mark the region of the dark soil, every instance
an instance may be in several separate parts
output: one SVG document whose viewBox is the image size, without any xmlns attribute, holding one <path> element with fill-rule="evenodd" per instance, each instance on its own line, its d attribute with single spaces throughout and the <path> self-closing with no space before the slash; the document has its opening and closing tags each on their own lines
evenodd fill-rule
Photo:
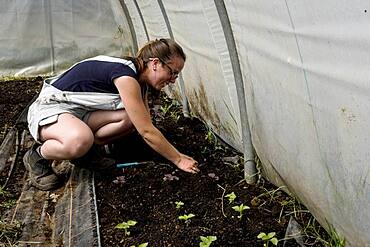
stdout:
<svg viewBox="0 0 370 247">
<path fill-rule="evenodd" d="M 18 121 L 21 114 L 32 99 L 40 90 L 42 82 L 42 78 L 39 77 L 31 80 L 11 81 L 0 81 L 0 91 L 1 95 L 0 100 L 0 143 L 2 143 L 5 136 L 13 127 L 18 130 L 18 134 L 21 135 L 20 133 L 27 128 L 25 123 L 21 123 Z M 15 207 L 17 201 L 22 191 L 23 183 L 25 180 L 25 170 L 22 162 L 22 158 L 25 150 L 19 150 L 16 160 L 14 162 L 14 169 L 10 169 L 10 165 L 5 169 L 0 172 L 0 245 L 1 247 L 4 243 L 9 244 L 14 243 L 21 233 L 21 226 L 17 221 L 13 224 L 4 224 L 2 220 L 8 216 L 6 214 L 10 208 Z M 6 162 L 9 163 L 13 162 L 11 159 Z M 16 156 L 12 155 L 13 159 Z"/>
<path fill-rule="evenodd" d="M 257 186 L 247 185 L 243 179 L 242 155 L 226 145 L 219 142 L 198 119 L 183 118 L 180 110 L 171 100 L 162 97 L 165 105 L 170 111 L 161 110 L 154 102 L 153 120 L 162 133 L 182 152 L 193 157 L 199 162 L 200 172 L 194 175 L 183 172 L 153 152 L 136 133 L 124 139 L 115 142 L 111 148 L 112 156 L 120 162 L 152 161 L 151 164 L 100 173 L 96 173 L 95 179 L 102 246 L 137 246 L 146 242 L 151 246 L 199 246 L 201 236 L 216 236 L 217 240 L 210 246 L 262 246 L 263 242 L 257 238 L 258 234 L 274 232 L 279 240 L 278 246 L 299 246 L 294 240 L 283 241 L 291 215 L 303 226 L 314 219 L 309 213 L 293 213 L 293 208 L 304 209 L 297 201 L 261 178 Z M 41 79 L 28 81 L 0 82 L 1 97 L 0 102 L 0 127 L 3 136 L 15 122 L 20 113 L 40 88 Z M 19 158 L 17 169 L 9 185 L 6 189 L 9 193 L 0 196 L 0 214 L 3 214 L 4 203 L 10 200 L 16 200 L 23 185 L 18 181 L 23 181 L 24 169 Z M 133 219 L 137 224 L 129 228 L 129 236 L 121 229 L 116 228 L 117 224 L 128 221 Z M 311 246 L 324 246 L 317 241 L 317 236 L 303 236 L 305 243 Z M 243 204 L 251 208 L 244 211 L 242 218 L 232 207 Z M 177 217 L 189 214 L 196 215 L 186 222 Z M 231 204 L 225 195 L 235 192 L 236 198 Z M 6 172 L 0 176 L 0 187 L 5 183 Z M 185 203 L 181 208 L 177 210 L 175 202 Z M 317 225 L 317 230 L 323 233 L 321 227 Z M 23 124 L 18 128 L 26 128 Z"/>
<path fill-rule="evenodd" d="M 0 81 L 0 95 L 1 93 L 0 102 L 0 144 L 10 128 L 14 126 L 20 114 L 29 103 L 32 99 L 36 93 L 38 93 L 41 87 L 42 81 L 42 77 L 38 77 L 32 80 L 10 81 Z"/>
</svg>

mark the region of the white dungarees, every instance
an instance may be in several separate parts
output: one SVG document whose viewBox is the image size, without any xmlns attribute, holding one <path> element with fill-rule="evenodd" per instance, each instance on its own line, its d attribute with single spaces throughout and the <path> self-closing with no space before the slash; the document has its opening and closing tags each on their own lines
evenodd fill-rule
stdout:
<svg viewBox="0 0 370 247">
<path fill-rule="evenodd" d="M 83 92 L 76 92 L 62 91 L 51 85 L 64 74 L 80 63 L 76 63 L 65 72 L 58 76 L 44 80 L 43 86 L 39 96 L 32 104 L 29 108 L 28 113 L 28 126 L 31 134 L 36 141 L 39 141 L 39 127 L 54 123 L 58 120 L 58 116 L 63 113 L 70 113 L 82 120 L 86 122 L 90 113 L 97 110 L 114 110 L 123 109 L 124 107 L 119 94 L 111 93 Z M 91 60 L 100 61 L 114 60 L 114 62 L 119 62 L 128 65 L 128 61 L 123 59 L 107 57 L 108 56 L 99 56 L 95 57 L 81 61 L 82 62 Z M 136 73 L 136 69 L 131 62 L 131 67 Z"/>
</svg>

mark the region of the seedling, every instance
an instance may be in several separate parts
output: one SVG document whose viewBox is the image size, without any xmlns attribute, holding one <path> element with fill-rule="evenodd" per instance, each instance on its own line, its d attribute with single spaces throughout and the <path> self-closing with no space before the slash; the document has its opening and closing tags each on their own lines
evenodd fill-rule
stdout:
<svg viewBox="0 0 370 247">
<path fill-rule="evenodd" d="M 211 144 L 215 145 L 217 141 L 217 140 L 214 134 L 211 130 L 212 129 L 208 129 L 207 134 L 206 132 L 205 140 L 206 140 Z"/>
<path fill-rule="evenodd" d="M 185 214 L 178 217 L 179 220 L 184 220 L 186 224 L 188 224 L 191 218 L 195 217 L 195 215 L 191 213 L 187 215 Z"/>
<path fill-rule="evenodd" d="M 185 204 L 181 201 L 177 201 L 175 202 L 176 206 L 176 209 L 179 209 Z"/>
<path fill-rule="evenodd" d="M 5 192 L 5 188 L 2 186 L 0 186 L 0 196 L 5 196 L 9 193 L 6 191 Z"/>
<path fill-rule="evenodd" d="M 5 201 L 0 204 L 0 208 L 1 207 L 8 209 L 12 208 L 17 202 L 17 200 L 15 199 L 10 199 L 6 201 Z"/>
<path fill-rule="evenodd" d="M 232 192 L 224 196 L 228 198 L 229 202 L 230 205 L 236 198 L 236 196 L 234 192 Z"/>
<path fill-rule="evenodd" d="M 243 204 L 238 205 L 240 206 L 235 206 L 231 208 L 233 209 L 238 212 L 239 212 L 239 214 L 238 218 L 241 219 L 243 215 L 243 211 L 247 209 L 250 209 L 250 207 L 246 206 L 242 203 Z"/>
<path fill-rule="evenodd" d="M 160 109 L 165 117 L 166 114 L 167 116 L 167 114 L 170 110 L 173 105 L 172 103 L 164 106 L 161 106 Z"/>
<path fill-rule="evenodd" d="M 274 245 L 277 246 L 278 242 L 278 239 L 275 237 L 273 237 L 277 234 L 275 232 L 271 232 L 267 234 L 263 232 L 262 232 L 256 237 L 260 239 L 264 242 L 263 246 L 266 247 L 268 247 L 270 242 Z"/>
<path fill-rule="evenodd" d="M 201 241 L 199 245 L 201 247 L 209 247 L 212 243 L 213 242 L 217 240 L 217 237 L 215 236 L 211 236 L 203 237 L 205 236 L 200 236 Z"/>
<path fill-rule="evenodd" d="M 148 246 L 148 242 L 144 243 L 141 244 L 137 246 L 139 247 L 147 247 Z M 129 247 L 136 247 L 133 245 L 131 246 Z"/>
<path fill-rule="evenodd" d="M 115 228 L 120 229 L 124 229 L 125 233 L 125 236 L 129 236 L 130 234 L 131 233 L 127 230 L 132 226 L 133 226 L 137 224 L 137 222 L 133 220 L 129 220 L 126 222 L 124 222 L 117 224 Z"/>
</svg>

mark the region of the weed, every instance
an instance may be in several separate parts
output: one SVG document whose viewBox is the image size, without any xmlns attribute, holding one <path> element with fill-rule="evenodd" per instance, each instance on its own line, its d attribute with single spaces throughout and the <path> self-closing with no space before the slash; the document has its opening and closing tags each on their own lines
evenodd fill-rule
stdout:
<svg viewBox="0 0 370 247">
<path fill-rule="evenodd" d="M 262 188 L 266 191 L 258 196 L 257 197 L 259 198 L 265 196 L 269 197 L 270 198 L 270 202 L 274 201 L 279 197 L 282 195 L 280 190 L 281 190 L 287 186 L 281 186 L 276 189 L 272 190 L 267 190 L 266 188 Z"/>
<path fill-rule="evenodd" d="M 160 109 L 164 116 L 166 116 L 169 112 L 173 105 L 172 103 L 170 104 L 162 105 L 160 108 Z"/>
<path fill-rule="evenodd" d="M 178 217 L 179 220 L 184 220 L 186 224 L 188 224 L 191 218 L 195 217 L 195 215 L 191 213 L 187 215 L 185 214 Z"/>
<path fill-rule="evenodd" d="M 264 188 L 265 192 L 252 199 L 251 203 L 253 206 L 257 206 L 261 207 L 265 204 L 273 201 L 279 203 L 281 207 L 279 218 L 279 224 L 288 216 L 293 216 L 299 223 L 303 225 L 303 229 L 301 233 L 304 238 L 307 245 L 314 245 L 319 242 L 322 245 L 326 247 L 333 246 L 343 247 L 345 243 L 345 240 L 339 237 L 337 233 L 331 229 L 328 234 L 327 234 L 316 220 L 311 216 L 309 211 L 301 204 L 297 198 L 290 194 L 284 194 L 281 190 L 285 187 L 283 186 L 277 188 L 272 190 L 268 190 Z"/>
<path fill-rule="evenodd" d="M 179 109 L 175 109 L 177 110 L 171 111 L 170 116 L 170 118 L 176 122 L 178 122 L 178 119 L 179 121 L 181 114 L 180 116 L 180 112 Z"/>
<path fill-rule="evenodd" d="M 346 244 L 346 240 L 338 234 L 333 226 L 329 224 L 329 228 L 327 232 L 328 236 L 323 237 L 319 230 L 321 227 L 314 217 L 311 217 L 303 230 L 304 233 L 307 238 L 315 238 L 315 243 L 318 242 L 322 243 L 323 246 L 328 247 L 344 247 Z"/>
<path fill-rule="evenodd" d="M 328 235 L 329 233 L 329 243 L 325 246 L 330 247 L 328 246 L 339 247 L 344 247 L 346 243 L 346 240 L 337 233 L 335 229 L 332 225 L 329 225 L 329 230 Z"/>
<path fill-rule="evenodd" d="M 133 220 L 129 220 L 126 222 L 124 222 L 117 224 L 115 228 L 120 229 L 124 229 L 125 233 L 125 236 L 129 236 L 130 234 L 131 233 L 127 230 L 132 226 L 133 226 L 137 224 L 137 222 Z"/>
<path fill-rule="evenodd" d="M 205 236 L 200 236 L 201 241 L 199 245 L 201 247 L 209 247 L 212 243 L 213 242 L 217 240 L 217 237 L 215 236 L 211 236 L 203 237 Z"/>
<path fill-rule="evenodd" d="M 243 215 L 243 211 L 247 209 L 250 209 L 250 207 L 246 206 L 242 203 L 243 204 L 238 205 L 240 206 L 235 206 L 231 208 L 233 209 L 238 212 L 239 212 L 239 214 L 238 218 L 241 219 Z"/>
<path fill-rule="evenodd" d="M 176 209 L 179 209 L 185 204 L 181 201 L 177 201 L 175 202 L 176 206 Z"/>
<path fill-rule="evenodd" d="M 224 196 L 228 198 L 229 202 L 230 205 L 236 198 L 236 196 L 234 192 L 232 192 Z"/>
<path fill-rule="evenodd" d="M 16 243 L 18 239 L 21 235 L 22 231 L 22 224 L 18 221 L 13 222 L 15 223 L 9 224 L 4 222 L 0 220 L 0 243 L 6 243 L 8 243 L 4 246 L 16 246 Z M 1 247 L 2 245 L 0 244 L 0 245 Z"/>
<path fill-rule="evenodd" d="M 12 208 L 16 203 L 18 201 L 15 199 L 10 199 L 0 204 L 0 208 L 1 207 L 8 209 Z"/>
<path fill-rule="evenodd" d="M 167 98 L 166 98 L 163 103 L 161 107 L 160 106 L 160 111 L 161 111 L 163 116 L 161 117 L 164 118 L 165 116 L 169 116 L 172 120 L 176 122 L 180 119 L 181 113 L 182 112 L 180 107 L 179 107 L 178 103 Z"/>
<path fill-rule="evenodd" d="M 0 186 L 0 196 L 6 196 L 10 193 L 8 192 L 7 192 L 3 186 Z"/>
<path fill-rule="evenodd" d="M 268 247 L 270 242 L 274 245 L 277 246 L 278 242 L 278 240 L 275 236 L 276 234 L 275 232 L 271 232 L 267 234 L 263 232 L 262 232 L 256 237 L 260 239 L 264 242 L 263 246 L 266 247 Z"/>
<path fill-rule="evenodd" d="M 214 134 L 209 127 L 208 130 L 206 134 L 205 139 L 206 140 L 211 144 L 215 144 L 217 141 L 217 140 Z"/>
<path fill-rule="evenodd" d="M 213 146 L 214 151 L 221 150 L 222 150 L 222 147 L 219 142 L 216 135 L 215 135 L 210 127 L 207 127 L 207 132 L 205 136 L 205 140 L 209 142 L 208 143 L 212 146 Z"/>
</svg>

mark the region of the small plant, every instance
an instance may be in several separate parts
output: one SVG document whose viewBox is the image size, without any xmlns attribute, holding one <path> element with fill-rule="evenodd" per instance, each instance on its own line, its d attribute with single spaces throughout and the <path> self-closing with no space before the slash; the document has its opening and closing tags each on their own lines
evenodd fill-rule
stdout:
<svg viewBox="0 0 370 247">
<path fill-rule="evenodd" d="M 0 208 L 1 207 L 8 209 L 12 208 L 17 202 L 17 200 L 15 199 L 10 199 L 0 204 Z"/>
<path fill-rule="evenodd" d="M 246 206 L 242 203 L 243 204 L 238 205 L 240 206 L 235 206 L 231 208 L 233 209 L 238 212 L 239 212 L 239 214 L 238 218 L 241 219 L 243 215 L 243 211 L 247 209 L 250 209 L 250 207 Z"/>
<path fill-rule="evenodd" d="M 263 232 L 262 232 L 256 237 L 260 239 L 264 242 L 263 245 L 264 247 L 268 247 L 270 242 L 274 245 L 277 246 L 278 242 L 278 240 L 275 236 L 276 234 L 275 232 L 271 232 L 267 234 Z"/>
<path fill-rule="evenodd" d="M 169 112 L 173 105 L 172 103 L 170 104 L 168 104 L 160 107 L 160 109 L 164 116 L 166 116 Z"/>
<path fill-rule="evenodd" d="M 148 246 L 148 242 L 144 243 L 141 244 L 137 246 L 139 247 L 147 247 Z M 131 246 L 129 247 L 136 247 L 133 245 Z"/>
<path fill-rule="evenodd" d="M 216 135 L 211 129 L 212 128 L 208 128 L 208 130 L 206 134 L 205 139 L 212 147 L 213 145 L 213 151 L 222 150 L 223 150 L 223 148 Z"/>
<path fill-rule="evenodd" d="M 233 203 L 236 198 L 236 196 L 234 192 L 232 192 L 224 196 L 227 198 L 228 198 L 229 202 L 229 204 Z"/>
<path fill-rule="evenodd" d="M 22 233 L 22 228 L 23 228 L 22 224 L 18 221 L 16 221 L 12 223 L 7 223 L 0 220 L 0 243 L 8 243 L 4 246 L 17 246 L 16 243 Z M 3 246 L 3 245 L 0 244 L 0 246 Z"/>
<path fill-rule="evenodd" d="M 177 201 L 175 202 L 176 206 L 176 209 L 179 209 L 185 204 L 181 201 Z"/>
<path fill-rule="evenodd" d="M 214 134 L 211 130 L 212 129 L 208 129 L 207 134 L 206 132 L 205 140 L 206 140 L 211 144 L 215 145 L 217 141 L 217 139 Z"/>
<path fill-rule="evenodd" d="M 211 236 L 203 237 L 205 236 L 200 236 L 201 241 L 199 245 L 201 247 L 209 247 L 212 243 L 213 242 L 217 240 L 217 237 L 215 236 Z"/>
<path fill-rule="evenodd" d="M 132 226 L 133 226 L 137 224 L 137 222 L 133 220 L 129 220 L 126 222 L 124 222 L 117 224 L 115 228 L 120 229 L 124 229 L 125 233 L 125 236 L 129 236 L 130 234 L 131 233 L 127 230 Z"/>
<path fill-rule="evenodd" d="M 329 236 L 329 242 L 324 245 L 327 246 L 331 246 L 340 247 L 344 247 L 346 244 L 346 240 L 338 234 L 333 226 L 329 224 L 329 232 L 328 230 Z"/>
<path fill-rule="evenodd" d="M 184 220 L 186 224 L 188 224 L 190 219 L 194 217 L 195 217 L 195 215 L 191 213 L 187 215 L 185 214 L 178 217 L 179 220 Z"/>
<path fill-rule="evenodd" d="M 4 196 L 8 195 L 8 194 L 7 190 L 6 192 L 3 186 L 0 186 L 0 196 Z"/>
<path fill-rule="evenodd" d="M 170 115 L 170 116 L 175 122 L 179 122 L 177 121 L 179 120 L 181 115 L 180 116 L 181 112 L 177 109 L 176 110 L 171 112 Z"/>
</svg>

